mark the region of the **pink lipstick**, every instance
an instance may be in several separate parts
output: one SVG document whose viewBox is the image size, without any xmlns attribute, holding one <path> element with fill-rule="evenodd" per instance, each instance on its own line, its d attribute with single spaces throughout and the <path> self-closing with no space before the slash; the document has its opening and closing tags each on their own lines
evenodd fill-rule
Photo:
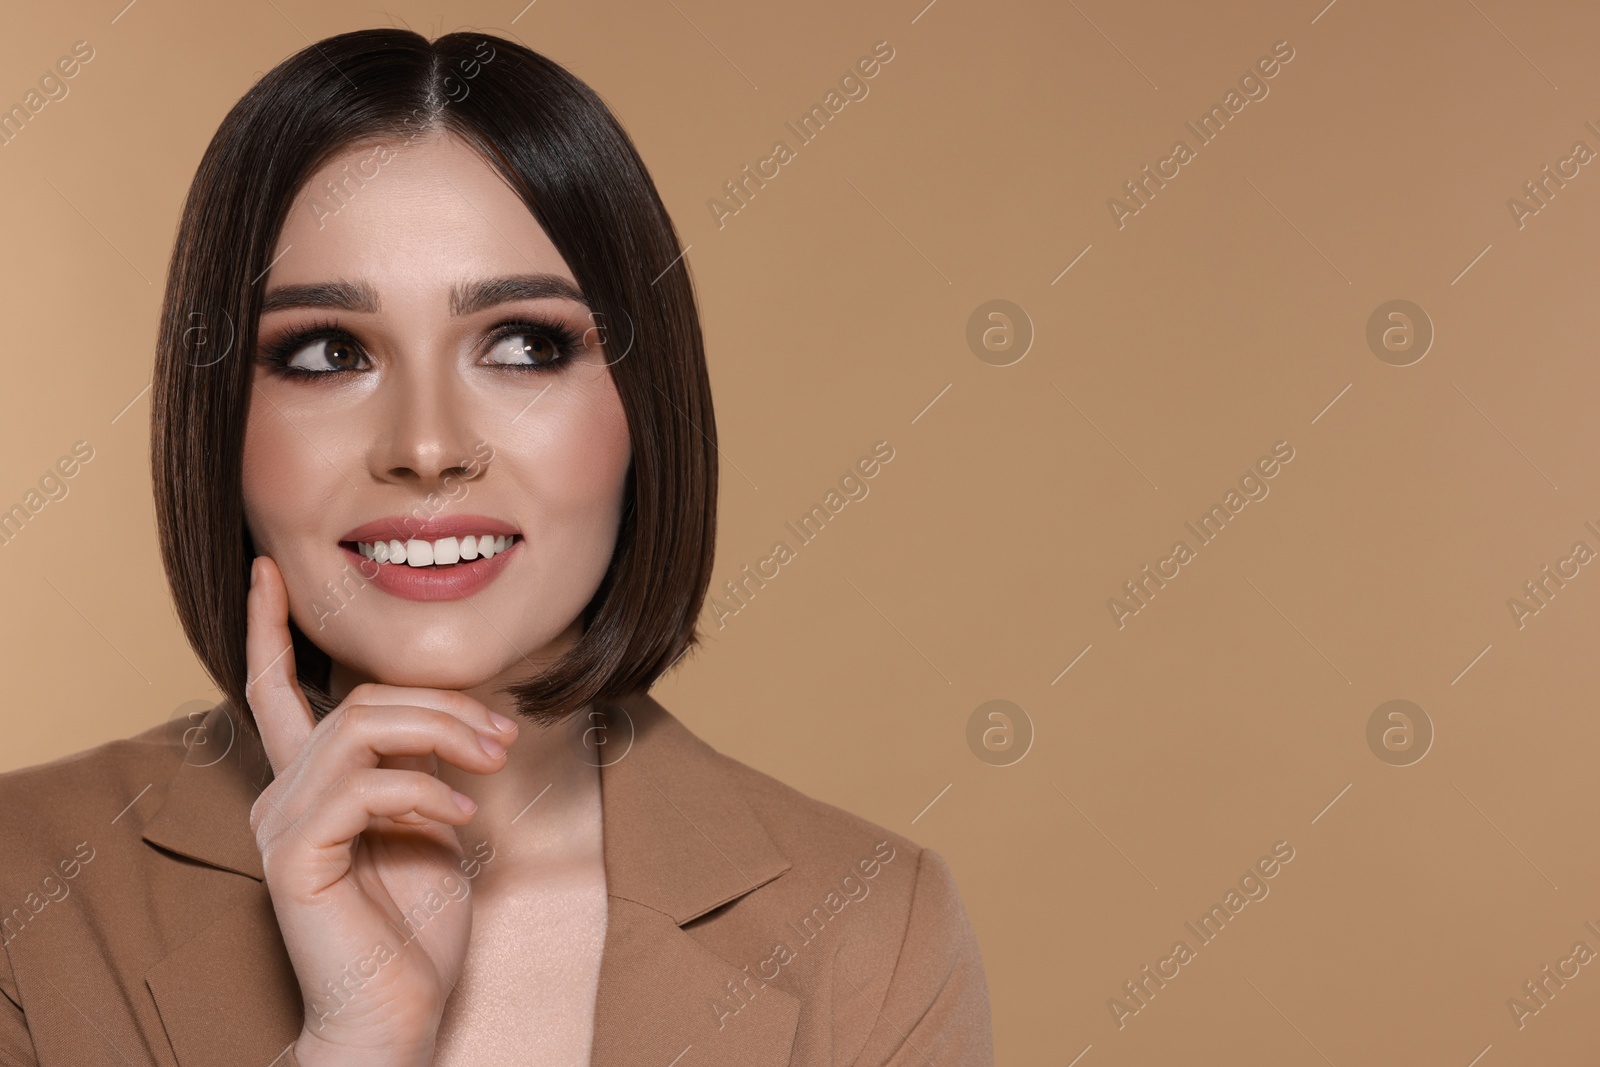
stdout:
<svg viewBox="0 0 1600 1067">
<path fill-rule="evenodd" d="M 367 522 L 347 532 L 338 545 L 360 574 L 388 593 L 411 600 L 428 601 L 463 599 L 483 589 L 520 555 L 523 538 L 517 528 L 501 520 L 479 515 L 453 515 L 421 519 L 415 516 L 391 516 Z"/>
</svg>

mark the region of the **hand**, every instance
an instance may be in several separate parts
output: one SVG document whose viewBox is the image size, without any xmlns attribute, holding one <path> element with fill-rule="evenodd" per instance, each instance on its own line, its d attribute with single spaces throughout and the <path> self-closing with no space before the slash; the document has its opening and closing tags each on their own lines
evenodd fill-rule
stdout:
<svg viewBox="0 0 1600 1067">
<path fill-rule="evenodd" d="M 476 806 L 435 776 L 439 758 L 472 773 L 490 774 L 505 766 L 504 749 L 516 736 L 515 722 L 503 730 L 484 704 L 458 691 L 368 684 L 359 685 L 318 724 L 298 683 L 288 627 L 288 595 L 280 573 L 271 558 L 256 558 L 247 603 L 248 700 L 275 776 L 252 807 L 251 818 L 274 911 L 305 1002 L 305 1025 L 295 1049 L 301 1064 L 429 1064 L 445 1002 L 461 972 L 471 927 L 470 883 L 462 875 L 463 850 L 455 827 L 470 821 Z"/>
</svg>

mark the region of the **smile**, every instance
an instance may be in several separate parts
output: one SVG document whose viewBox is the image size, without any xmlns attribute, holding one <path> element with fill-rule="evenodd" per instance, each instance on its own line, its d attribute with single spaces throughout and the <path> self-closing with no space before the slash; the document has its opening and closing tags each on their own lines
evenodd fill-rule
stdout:
<svg viewBox="0 0 1600 1067">
<path fill-rule="evenodd" d="M 381 564 L 406 565 L 414 568 L 435 567 L 448 567 L 478 559 L 490 559 L 522 539 L 520 535 L 469 535 L 462 537 L 451 536 L 432 541 L 413 538 L 403 542 L 398 539 L 356 542 L 357 551 L 363 556 Z"/>
<path fill-rule="evenodd" d="M 436 516 L 420 522 L 411 517 L 397 516 L 374 520 L 348 530 L 337 544 L 354 570 L 376 587 L 396 597 L 416 601 L 462 600 L 482 590 L 525 554 L 523 534 L 512 523 L 486 515 Z"/>
</svg>

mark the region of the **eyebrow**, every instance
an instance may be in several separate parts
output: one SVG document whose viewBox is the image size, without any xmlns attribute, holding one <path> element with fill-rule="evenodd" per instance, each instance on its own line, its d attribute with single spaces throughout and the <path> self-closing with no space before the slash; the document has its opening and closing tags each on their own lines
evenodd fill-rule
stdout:
<svg viewBox="0 0 1600 1067">
<path fill-rule="evenodd" d="M 533 273 L 458 283 L 451 288 L 450 307 L 452 316 L 464 316 L 504 303 L 519 300 L 551 298 L 568 299 L 589 307 L 586 297 L 571 281 L 559 275 L 548 273 Z M 365 281 L 349 282 L 338 281 L 311 284 L 279 286 L 265 294 L 261 313 L 297 308 L 334 308 L 354 312 L 377 314 L 380 310 L 380 300 L 374 287 Z"/>
</svg>

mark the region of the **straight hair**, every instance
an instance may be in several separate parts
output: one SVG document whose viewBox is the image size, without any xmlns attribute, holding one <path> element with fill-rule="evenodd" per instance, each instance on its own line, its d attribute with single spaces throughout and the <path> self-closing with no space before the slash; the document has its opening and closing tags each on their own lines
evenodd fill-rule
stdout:
<svg viewBox="0 0 1600 1067">
<path fill-rule="evenodd" d="M 676 231 L 644 164 L 618 120 L 590 87 L 544 55 L 496 36 L 458 31 L 430 41 L 409 29 L 373 28 L 339 34 L 307 46 L 270 70 L 231 107 L 203 154 L 182 210 L 161 311 L 151 395 L 151 465 L 160 550 L 179 620 L 204 669 L 253 732 L 247 697 L 246 599 L 254 548 L 243 513 L 242 456 L 264 277 L 289 210 L 306 180 L 341 151 L 440 129 L 461 137 L 517 192 L 568 264 L 601 324 L 609 368 L 626 415 L 632 453 L 618 538 L 607 572 L 582 612 L 583 636 L 540 675 L 504 687 L 522 714 L 543 725 L 645 688 L 700 641 L 695 625 L 712 576 L 718 479 L 715 420 L 695 297 Z M 331 660 L 289 619 L 297 675 L 318 722 L 338 704 L 328 689 Z"/>
</svg>

